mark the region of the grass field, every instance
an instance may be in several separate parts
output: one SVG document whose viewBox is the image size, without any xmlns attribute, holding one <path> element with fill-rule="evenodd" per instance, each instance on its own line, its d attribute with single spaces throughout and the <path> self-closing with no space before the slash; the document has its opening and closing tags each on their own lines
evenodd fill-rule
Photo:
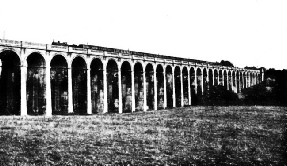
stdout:
<svg viewBox="0 0 287 166">
<path fill-rule="evenodd" d="M 287 107 L 258 107 L 196 107 L 156 111 L 143 113 L 94 115 L 90 116 L 55 116 L 48 118 L 41 116 L 30 116 L 26 117 L 14 116 L 0 116 L 0 165 L 103 165 L 107 164 L 116 165 L 184 165 L 188 164 L 203 165 L 280 165 L 284 163 L 284 156 L 287 148 L 286 119 Z"/>
</svg>

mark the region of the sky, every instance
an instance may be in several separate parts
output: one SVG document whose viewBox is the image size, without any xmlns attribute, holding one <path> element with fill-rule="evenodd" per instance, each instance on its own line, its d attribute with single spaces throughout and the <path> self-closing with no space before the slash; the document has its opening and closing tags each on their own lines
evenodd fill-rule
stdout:
<svg viewBox="0 0 287 166">
<path fill-rule="evenodd" d="M 0 38 L 49 44 L 53 41 L 67 42 L 71 44 L 88 44 L 150 53 L 171 56 L 195 59 L 213 62 L 224 60 L 228 60 L 237 67 L 251 66 L 280 69 L 287 69 L 287 0 L 281 0 L 180 0 L 176 1 L 166 0 L 104 0 L 100 1 L 94 0 L 9 0 L 5 1 L 0 0 L 1 7 L 0 14 Z"/>
</svg>

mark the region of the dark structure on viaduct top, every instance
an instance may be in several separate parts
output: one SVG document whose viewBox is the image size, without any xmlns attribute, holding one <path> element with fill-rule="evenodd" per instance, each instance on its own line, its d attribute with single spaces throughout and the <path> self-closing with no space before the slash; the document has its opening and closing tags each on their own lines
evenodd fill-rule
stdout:
<svg viewBox="0 0 287 166">
<path fill-rule="evenodd" d="M 1 114 L 30 115 L 45 115 L 50 116 L 56 114 L 91 114 L 112 112 L 117 113 L 140 111 L 154 110 L 191 105 L 195 105 L 197 98 L 205 94 L 206 90 L 211 86 L 218 85 L 222 85 L 235 92 L 239 92 L 243 89 L 259 83 L 263 80 L 264 75 L 263 70 L 256 70 L 222 66 L 215 63 L 191 59 L 181 58 L 124 50 L 88 45 L 69 45 L 65 43 L 41 44 L 21 41 L 17 41 L 0 39 L 0 106 Z"/>
</svg>

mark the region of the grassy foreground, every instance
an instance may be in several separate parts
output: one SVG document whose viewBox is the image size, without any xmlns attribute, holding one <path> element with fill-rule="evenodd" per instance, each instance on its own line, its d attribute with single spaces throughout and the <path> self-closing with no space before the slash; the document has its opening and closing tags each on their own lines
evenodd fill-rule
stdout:
<svg viewBox="0 0 287 166">
<path fill-rule="evenodd" d="M 103 165 L 107 164 L 116 165 L 184 165 L 188 164 L 205 165 L 283 165 L 287 148 L 286 119 L 287 107 L 192 107 L 190 108 L 165 110 L 142 113 L 97 115 L 87 116 L 54 116 L 50 118 L 36 117 L 0 116 L 0 165 L 98 165 Z"/>
</svg>

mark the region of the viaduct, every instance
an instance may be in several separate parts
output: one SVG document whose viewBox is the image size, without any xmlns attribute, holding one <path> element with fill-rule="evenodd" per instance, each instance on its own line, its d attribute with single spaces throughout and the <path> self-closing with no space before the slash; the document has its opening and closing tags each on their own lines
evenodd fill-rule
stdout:
<svg viewBox="0 0 287 166">
<path fill-rule="evenodd" d="M 92 114 L 113 112 L 114 113 L 119 113 L 139 111 L 156 110 L 175 107 L 182 107 L 196 104 L 199 97 L 204 95 L 210 86 L 221 85 L 237 93 L 243 89 L 260 83 L 264 78 L 264 71 L 257 69 L 246 69 L 222 66 L 217 63 L 197 60 L 152 54 L 90 45 L 69 45 L 65 43 L 40 44 L 23 41 L 19 41 L 0 39 L 0 114 L 19 115 L 44 115 L 48 116 L 60 114 Z"/>
</svg>

